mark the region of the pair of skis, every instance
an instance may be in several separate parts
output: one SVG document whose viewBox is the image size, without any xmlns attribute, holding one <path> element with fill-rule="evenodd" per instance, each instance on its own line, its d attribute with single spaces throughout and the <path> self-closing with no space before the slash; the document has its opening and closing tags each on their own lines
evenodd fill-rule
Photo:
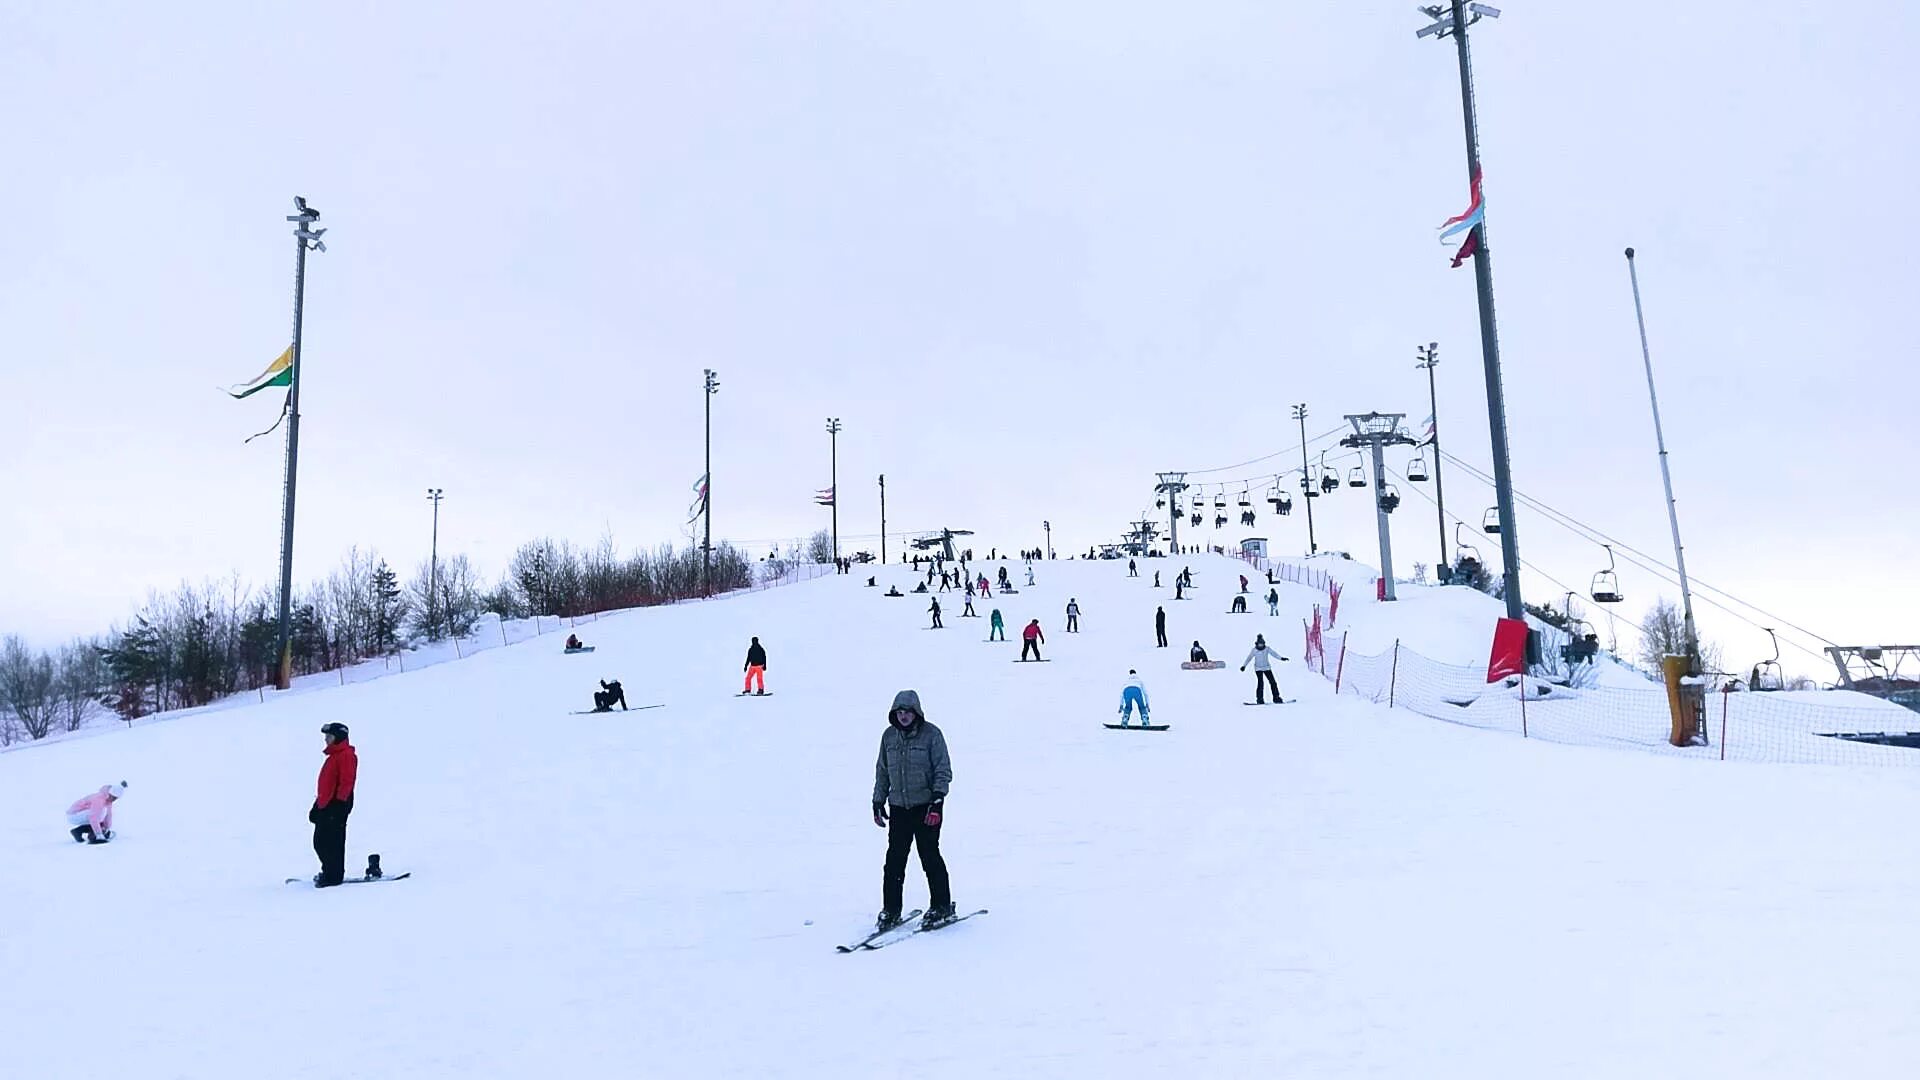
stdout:
<svg viewBox="0 0 1920 1080">
<path fill-rule="evenodd" d="M 963 915 L 959 915 L 928 925 L 917 922 L 923 912 L 917 908 L 892 927 L 874 931 L 858 942 L 835 946 L 836 951 L 843 954 L 852 952 L 877 950 L 898 943 L 916 935 L 941 929 L 976 916 L 987 914 L 988 909 L 980 909 Z"/>
</svg>

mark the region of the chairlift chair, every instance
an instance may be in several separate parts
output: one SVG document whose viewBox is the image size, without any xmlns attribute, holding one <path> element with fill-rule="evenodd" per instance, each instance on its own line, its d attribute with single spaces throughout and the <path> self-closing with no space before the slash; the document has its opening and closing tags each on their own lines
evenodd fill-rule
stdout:
<svg viewBox="0 0 1920 1080">
<path fill-rule="evenodd" d="M 1381 510 L 1389 514 L 1396 510 L 1401 500 L 1396 485 L 1390 484 L 1385 485 L 1378 497 L 1378 504 Z"/>
<path fill-rule="evenodd" d="M 1490 507 L 1484 513 L 1482 526 L 1483 532 L 1492 535 L 1499 535 L 1501 531 L 1498 507 Z"/>
<path fill-rule="evenodd" d="M 1214 521 L 1214 527 L 1217 529 L 1223 529 L 1228 520 L 1225 514 L 1216 514 Z"/>
<path fill-rule="evenodd" d="M 1368 481 L 1363 467 L 1355 466 L 1349 471 L 1347 483 L 1349 487 L 1364 488 L 1368 486 Z"/>
<path fill-rule="evenodd" d="M 1476 547 L 1464 541 L 1461 536 L 1465 523 L 1456 523 L 1455 548 L 1456 565 L 1467 571 L 1464 576 L 1456 574 L 1455 577 L 1464 584 L 1482 564 L 1481 556 Z"/>
<path fill-rule="evenodd" d="M 1166 500 L 1162 497 L 1156 499 L 1155 503 L 1156 509 L 1166 509 Z"/>
<path fill-rule="evenodd" d="M 1420 454 L 1410 461 L 1406 471 L 1406 478 L 1413 482 L 1425 482 L 1429 477 L 1423 454 Z"/>
<path fill-rule="evenodd" d="M 1591 597 L 1596 603 L 1615 604 L 1622 602 L 1624 598 L 1617 581 L 1616 562 L 1610 545 L 1603 545 L 1609 556 L 1609 568 L 1594 575 L 1590 590 Z"/>
<path fill-rule="evenodd" d="M 1772 659 L 1760 662 L 1754 666 L 1749 681 L 1750 690 L 1763 691 L 1782 690 L 1786 688 L 1784 672 L 1779 662 L 1780 651 L 1776 632 L 1771 628 L 1765 628 L 1773 642 L 1774 654 Z"/>
<path fill-rule="evenodd" d="M 1201 526 L 1203 519 L 1202 514 L 1196 509 L 1190 514 L 1190 525 L 1194 527 Z"/>
<path fill-rule="evenodd" d="M 1319 480 L 1320 493 L 1327 494 L 1339 489 L 1341 483 L 1333 471 L 1323 471 Z"/>
<path fill-rule="evenodd" d="M 1243 490 L 1239 495 L 1238 502 L 1238 506 L 1244 509 L 1249 508 L 1251 504 L 1249 497 L 1249 491 L 1247 487 L 1243 485 Z"/>
</svg>

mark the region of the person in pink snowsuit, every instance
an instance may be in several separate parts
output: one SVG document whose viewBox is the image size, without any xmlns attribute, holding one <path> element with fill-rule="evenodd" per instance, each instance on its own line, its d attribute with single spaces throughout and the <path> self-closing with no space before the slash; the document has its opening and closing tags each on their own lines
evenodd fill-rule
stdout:
<svg viewBox="0 0 1920 1080">
<path fill-rule="evenodd" d="M 66 812 L 74 842 L 105 843 L 112 839 L 113 805 L 126 792 L 127 784 L 123 782 L 102 786 L 99 791 L 75 801 Z"/>
</svg>

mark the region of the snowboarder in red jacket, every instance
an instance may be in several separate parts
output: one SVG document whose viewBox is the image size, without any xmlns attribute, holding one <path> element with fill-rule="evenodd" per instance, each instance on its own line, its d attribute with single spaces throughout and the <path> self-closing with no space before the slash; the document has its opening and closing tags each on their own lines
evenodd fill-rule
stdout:
<svg viewBox="0 0 1920 1080">
<path fill-rule="evenodd" d="M 1030 650 L 1033 661 L 1041 660 L 1038 644 L 1044 642 L 1044 637 L 1038 619 L 1034 619 L 1023 631 L 1023 647 L 1020 660 L 1026 661 Z"/>
<path fill-rule="evenodd" d="M 314 826 L 313 845 L 322 869 L 313 879 L 316 887 L 328 887 L 340 884 L 344 877 L 346 832 L 347 819 L 352 809 L 357 771 L 357 753 L 349 741 L 349 731 L 345 724 L 328 723 L 320 729 L 326 740 L 325 759 L 319 774 L 316 799 L 308 819 Z"/>
</svg>

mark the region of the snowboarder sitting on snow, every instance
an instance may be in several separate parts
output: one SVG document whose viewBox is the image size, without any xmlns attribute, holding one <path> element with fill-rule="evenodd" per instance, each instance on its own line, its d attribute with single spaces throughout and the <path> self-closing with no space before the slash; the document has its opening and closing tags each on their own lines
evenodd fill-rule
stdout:
<svg viewBox="0 0 1920 1080">
<path fill-rule="evenodd" d="M 942 731 L 925 720 L 917 691 L 903 689 L 895 696 L 879 749 L 872 799 L 872 821 L 889 832 L 883 879 L 883 908 L 878 917 L 877 929 L 885 930 L 900 923 L 906 865 L 910 848 L 917 846 L 922 867 L 928 879 L 930 901 L 922 925 L 933 925 L 954 915 L 947 868 L 939 850 L 940 825 L 952 775 L 949 755 Z"/>
<path fill-rule="evenodd" d="M 757 680 L 759 694 L 765 695 L 765 672 L 767 665 L 767 655 L 755 635 L 751 640 L 743 668 L 745 675 L 742 694 L 746 693 L 753 688 Z"/>
<path fill-rule="evenodd" d="M 565 644 L 565 649 L 571 651 L 576 651 L 585 648 L 584 644 L 581 641 L 575 634 L 570 634 Z"/>
<path fill-rule="evenodd" d="M 1128 726 L 1133 708 L 1138 707 L 1144 725 L 1150 724 L 1148 702 L 1143 682 L 1135 670 L 1130 669 L 1129 678 L 1123 689 L 1119 712 L 1122 717 L 1122 726 Z"/>
<path fill-rule="evenodd" d="M 1195 640 L 1190 650 L 1190 662 L 1195 663 L 1204 663 L 1209 662 L 1208 656 L 1200 642 Z"/>
<path fill-rule="evenodd" d="M 1246 598 L 1244 594 L 1233 596 L 1231 608 L 1231 613 L 1247 613 L 1247 609 Z"/>
<path fill-rule="evenodd" d="M 1023 647 L 1020 659 L 1025 661 L 1030 650 L 1033 661 L 1041 660 L 1038 644 L 1044 643 L 1044 636 L 1037 618 L 1030 622 L 1023 632 Z"/>
<path fill-rule="evenodd" d="M 882 595 L 889 597 L 900 597 L 904 595 L 897 587 L 897 585 L 890 586 L 889 590 Z"/>
<path fill-rule="evenodd" d="M 913 592 L 917 594 L 925 594 L 930 591 L 925 583 L 922 583 L 917 585 Z"/>
<path fill-rule="evenodd" d="M 1267 646 L 1263 635 L 1256 635 L 1254 646 L 1239 669 L 1244 672 L 1250 662 L 1254 666 L 1256 678 L 1256 704 L 1264 704 L 1264 689 L 1271 687 L 1275 704 L 1283 703 L 1271 669 L 1272 663 L 1276 660 L 1286 660 Z"/>
<path fill-rule="evenodd" d="M 113 835 L 113 804 L 126 793 L 127 783 L 123 781 L 116 784 L 104 785 L 96 792 L 74 802 L 67 811 L 67 819 L 74 841 L 98 844 L 109 842 Z"/>
<path fill-rule="evenodd" d="M 600 680 L 601 690 L 594 693 L 595 712 L 609 712 L 617 702 L 623 711 L 627 711 L 628 706 L 624 696 L 624 690 L 617 678 L 611 682 Z"/>
<path fill-rule="evenodd" d="M 336 722 L 323 725 L 320 730 L 325 740 L 325 759 L 318 778 L 316 800 L 309 813 L 309 821 L 314 825 L 313 846 L 322 868 L 314 877 L 314 885 L 320 888 L 336 886 L 344 879 L 346 827 L 352 808 L 357 776 L 357 753 L 349 741 L 349 732 L 346 725 Z"/>
</svg>

